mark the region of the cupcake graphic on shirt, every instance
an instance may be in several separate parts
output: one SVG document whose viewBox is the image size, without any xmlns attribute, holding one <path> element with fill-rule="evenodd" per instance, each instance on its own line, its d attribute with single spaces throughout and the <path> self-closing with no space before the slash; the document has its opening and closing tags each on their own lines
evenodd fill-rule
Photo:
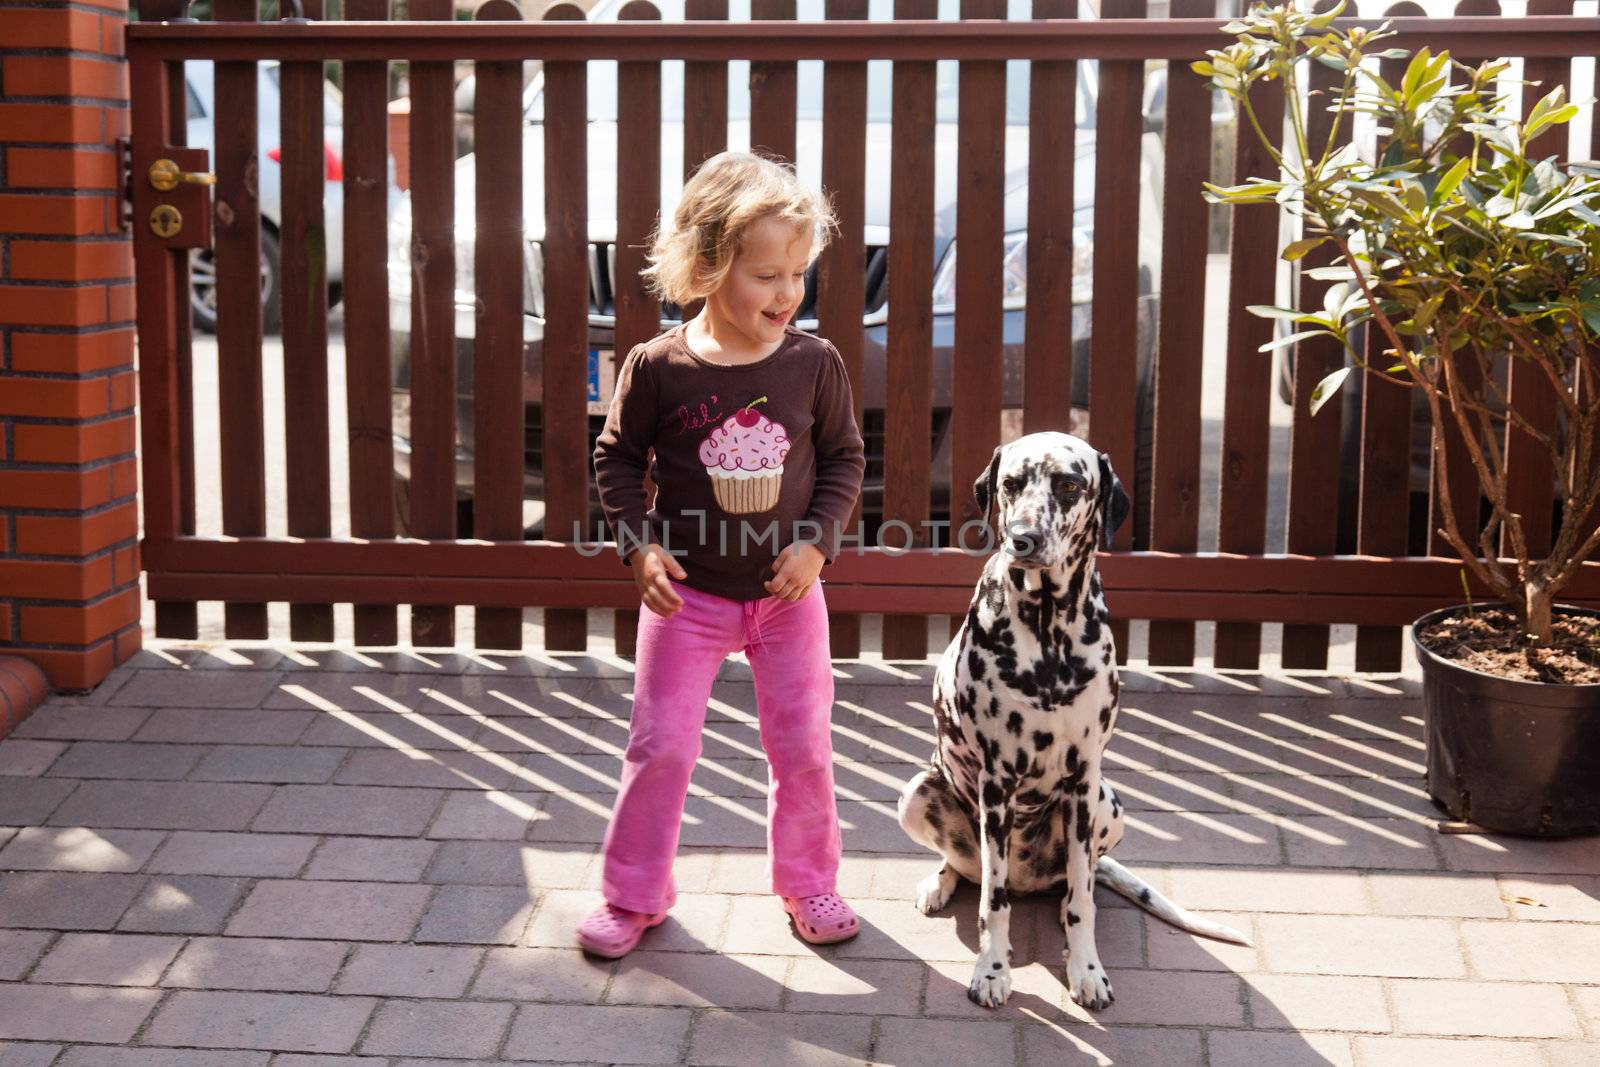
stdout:
<svg viewBox="0 0 1600 1067">
<path fill-rule="evenodd" d="M 722 422 L 700 445 L 699 456 L 713 485 L 718 504 L 726 512 L 732 514 L 758 513 L 774 508 L 778 502 L 784 462 L 791 446 L 785 427 L 755 410 L 755 405 L 766 402 L 768 398 L 764 396 L 752 401 Z"/>
</svg>

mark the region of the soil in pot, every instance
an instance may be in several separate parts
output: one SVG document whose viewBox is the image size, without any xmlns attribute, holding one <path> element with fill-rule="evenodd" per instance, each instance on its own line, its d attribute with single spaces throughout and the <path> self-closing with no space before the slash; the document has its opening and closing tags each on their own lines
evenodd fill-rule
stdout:
<svg viewBox="0 0 1600 1067">
<path fill-rule="evenodd" d="M 1417 637 L 1434 654 L 1468 668 L 1500 677 L 1536 682 L 1575 685 L 1600 683 L 1600 618 L 1557 613 L 1553 621 L 1551 642 L 1545 647 L 1530 646 L 1512 613 L 1498 607 L 1458 613 L 1419 629 Z"/>
</svg>

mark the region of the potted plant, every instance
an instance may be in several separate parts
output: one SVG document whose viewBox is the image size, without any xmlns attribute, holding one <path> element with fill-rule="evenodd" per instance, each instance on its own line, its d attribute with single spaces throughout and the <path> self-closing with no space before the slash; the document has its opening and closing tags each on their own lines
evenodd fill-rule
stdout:
<svg viewBox="0 0 1600 1067">
<path fill-rule="evenodd" d="M 1344 4 L 1325 15 L 1262 5 L 1224 28 L 1238 39 L 1192 67 L 1237 103 L 1242 119 L 1273 155 L 1281 173 L 1204 191 L 1212 203 L 1281 205 L 1302 221 L 1303 235 L 1280 253 L 1292 262 L 1318 246 L 1331 246 L 1331 264 L 1307 272 L 1330 283 L 1322 309 L 1250 308 L 1301 330 L 1264 348 L 1327 334 L 1342 342 L 1350 362 L 1318 384 L 1310 401 L 1315 412 L 1353 369 L 1423 390 L 1431 415 L 1442 531 L 1469 574 L 1500 603 L 1445 608 L 1415 620 L 1412 639 L 1424 671 L 1428 789 L 1452 816 L 1503 832 L 1549 835 L 1600 832 L 1600 614 L 1559 605 L 1556 596 L 1600 543 L 1595 514 L 1600 478 L 1600 167 L 1529 154 L 1534 139 L 1578 113 L 1559 86 L 1547 92 L 1522 121 L 1499 91 L 1505 60 L 1465 66 L 1444 53 L 1374 50 L 1390 30 L 1333 26 Z M 1509 504 L 1505 438 L 1510 425 L 1549 452 L 1562 513 L 1548 553 L 1530 550 L 1523 517 Z M 1556 425 L 1536 425 L 1507 401 L 1508 366 L 1533 367 L 1559 397 Z M 1451 500 L 1443 435 L 1448 422 L 1460 432 L 1480 490 L 1469 500 Z M 1285 130 L 1281 148 L 1252 109 L 1251 88 L 1273 81 L 1284 95 Z M 1328 93 L 1305 93 L 1309 64 L 1330 66 L 1343 83 Z M 1332 111 L 1332 131 L 1324 143 L 1310 143 L 1306 115 L 1312 105 Z M 1379 60 L 1409 60 L 1397 85 L 1379 76 Z M 1358 345 L 1363 326 L 1376 341 L 1365 358 Z"/>
</svg>

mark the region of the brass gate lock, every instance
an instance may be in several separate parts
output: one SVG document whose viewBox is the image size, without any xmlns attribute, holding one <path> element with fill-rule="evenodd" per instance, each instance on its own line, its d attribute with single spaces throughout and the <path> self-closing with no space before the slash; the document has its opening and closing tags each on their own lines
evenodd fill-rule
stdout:
<svg viewBox="0 0 1600 1067">
<path fill-rule="evenodd" d="M 217 182 L 214 174 L 201 171 L 186 172 L 172 159 L 163 158 L 158 160 L 149 167 L 148 179 L 152 187 L 158 191 L 169 192 L 182 184 L 213 185 Z"/>
<path fill-rule="evenodd" d="M 177 208 L 169 204 L 158 204 L 151 212 L 149 220 L 151 230 L 159 237 L 163 239 L 169 239 L 177 235 L 182 230 L 183 220 L 181 213 Z"/>
</svg>

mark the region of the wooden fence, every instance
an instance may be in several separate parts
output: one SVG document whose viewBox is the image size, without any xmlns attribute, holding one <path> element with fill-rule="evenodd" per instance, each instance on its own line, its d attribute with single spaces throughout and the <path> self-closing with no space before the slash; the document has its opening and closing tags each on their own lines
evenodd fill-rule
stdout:
<svg viewBox="0 0 1600 1067">
<path fill-rule="evenodd" d="M 345 22 L 319 22 L 321 0 L 305 0 L 306 20 L 257 23 L 255 0 L 215 0 L 215 23 L 182 22 L 178 0 L 147 0 L 130 30 L 145 506 L 143 556 L 160 636 L 193 636 L 199 601 L 224 601 L 229 638 L 265 638 L 267 602 L 289 602 L 294 640 L 333 639 L 333 603 L 354 603 L 354 641 L 387 645 L 399 639 L 396 605 L 409 603 L 415 644 L 453 645 L 455 605 L 474 605 L 479 648 L 520 648 L 522 607 L 544 606 L 548 649 L 583 649 L 589 608 L 636 608 L 635 587 L 614 553 L 523 539 L 523 213 L 543 212 L 544 339 L 540 426 L 546 530 L 567 531 L 587 517 L 592 474 L 585 398 L 590 306 L 584 60 L 620 59 L 618 137 L 615 340 L 619 354 L 660 329 L 660 309 L 639 285 L 640 249 L 657 220 L 661 61 L 685 59 L 684 162 L 690 167 L 726 145 L 728 61 L 751 59 L 751 143 L 780 158 L 796 157 L 796 62 L 825 60 L 822 182 L 836 202 L 843 231 L 818 264 L 817 330 L 837 343 L 861 396 L 867 251 L 863 234 L 867 167 L 892 167 L 882 517 L 917 525 L 930 517 L 930 472 L 935 60 L 960 61 L 957 289 L 949 517 L 955 525 L 977 517 L 970 487 L 1001 435 L 1005 60 L 1031 60 L 1024 429 L 1066 427 L 1073 390 L 1070 358 L 1074 140 L 1073 94 L 1079 61 L 1098 60 L 1090 405 L 1093 440 L 1123 472 L 1135 471 L 1137 302 L 1141 108 L 1147 61 L 1167 63 L 1157 354 L 1147 538 L 1125 528 L 1101 564 L 1115 615 L 1149 620 L 1152 664 L 1192 663 L 1196 620 L 1217 620 L 1216 665 L 1256 666 L 1263 622 L 1284 622 L 1284 666 L 1324 666 L 1331 623 L 1359 623 L 1358 667 L 1397 668 L 1401 623 L 1461 596 L 1458 562 L 1408 556 L 1409 397 L 1379 382 L 1363 392 L 1357 552 L 1339 556 L 1339 401 L 1312 420 L 1305 399 L 1338 350 L 1302 344 L 1295 388 L 1285 556 L 1265 553 L 1269 462 L 1270 322 L 1245 314 L 1245 304 L 1273 304 L 1279 219 L 1268 209 L 1241 210 L 1232 223 L 1227 308 L 1205 305 L 1208 207 L 1198 194 L 1212 155 L 1211 92 L 1187 64 L 1225 41 L 1210 0 L 1172 0 L 1172 20 L 1144 20 L 1144 0 L 1105 0 L 1102 20 L 1075 21 L 1076 0 L 1033 0 L 1034 22 L 1004 22 L 1005 0 L 962 0 L 963 23 L 934 22 L 935 0 L 895 0 L 896 24 L 866 22 L 867 0 L 829 0 L 826 23 L 726 23 L 726 0 L 687 0 L 687 24 L 662 23 L 647 0 L 629 3 L 616 23 L 588 24 L 575 4 L 557 3 L 529 22 L 511 0 L 486 0 L 471 23 L 451 22 L 451 0 L 410 0 L 411 22 L 387 22 L 387 0 L 345 0 Z M 331 538 L 326 267 L 315 255 L 283 257 L 283 355 L 289 404 L 287 538 L 266 538 L 255 65 L 281 60 L 284 249 L 324 245 L 323 64 L 342 63 L 345 345 L 348 389 L 350 538 Z M 215 205 L 223 537 L 196 536 L 187 256 L 142 225 L 143 169 L 182 141 L 183 92 L 174 62 L 211 57 L 228 121 L 217 123 Z M 982 561 L 954 548 L 848 551 L 826 572 L 838 654 L 859 650 L 859 613 L 883 613 L 886 655 L 924 655 L 927 615 L 963 612 Z M 388 63 L 409 62 L 412 267 L 410 537 L 395 537 L 385 187 Z M 476 63 L 477 321 L 473 360 L 474 539 L 457 540 L 453 62 Z M 1397 18 L 1400 45 L 1527 57 L 1529 75 L 1570 82 L 1571 57 L 1600 53 L 1600 19 L 1570 17 L 1570 3 L 1534 0 L 1527 20 Z M 1216 553 L 1200 553 L 1201 338 L 1207 315 L 1228 318 Z M 544 203 L 522 203 L 522 63 L 544 63 Z M 866 159 L 867 59 L 893 60 L 892 162 Z M 1516 456 L 1527 514 L 1550 513 L 1550 473 L 1528 451 Z M 1242 177 L 1271 167 L 1252 137 L 1239 137 L 1234 165 Z M 1589 563 L 1570 591 L 1573 602 L 1600 603 L 1600 564 Z M 793 19 L 794 0 L 752 0 L 756 20 Z M 616 612 L 619 649 L 631 649 L 633 611 Z"/>
</svg>

